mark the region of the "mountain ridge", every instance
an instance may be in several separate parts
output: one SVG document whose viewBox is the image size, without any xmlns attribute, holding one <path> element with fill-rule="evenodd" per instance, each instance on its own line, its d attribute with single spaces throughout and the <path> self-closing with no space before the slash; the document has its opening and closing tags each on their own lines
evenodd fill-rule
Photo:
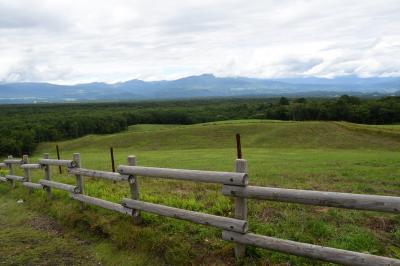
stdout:
<svg viewBox="0 0 400 266">
<path fill-rule="evenodd" d="M 42 82 L 0 83 L 0 103 L 62 102 L 77 101 L 135 100 L 162 99 L 170 99 L 214 97 L 267 96 L 271 97 L 286 96 L 334 97 L 338 94 L 365 95 L 400 95 L 400 77 L 380 77 L 362 78 L 354 76 L 337 77 L 333 79 L 312 77 L 266 79 L 245 77 L 217 77 L 210 73 L 193 76 L 189 76 L 174 80 L 145 81 L 137 79 L 114 83 L 96 82 L 71 85 L 60 85 Z"/>
</svg>

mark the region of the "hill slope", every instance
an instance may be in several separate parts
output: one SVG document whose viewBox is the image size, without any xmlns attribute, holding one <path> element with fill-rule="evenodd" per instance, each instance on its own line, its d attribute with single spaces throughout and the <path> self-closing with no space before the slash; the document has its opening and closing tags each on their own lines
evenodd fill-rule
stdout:
<svg viewBox="0 0 400 266">
<path fill-rule="evenodd" d="M 186 126 L 160 125 L 139 125 L 130 127 L 129 131 L 111 135 L 85 137 L 60 143 L 62 159 L 70 159 L 73 152 L 80 152 L 83 167 L 88 168 L 110 170 L 109 146 L 114 145 L 116 164 L 125 164 L 128 155 L 136 154 L 138 165 L 194 169 L 232 171 L 235 159 L 234 133 L 242 133 L 244 156 L 249 162 L 249 182 L 253 185 L 400 196 L 399 187 L 400 169 L 398 152 L 400 144 L 398 127 L 392 127 L 390 132 L 371 126 L 329 122 L 292 122 L 249 120 L 243 121 L 229 121 Z M 135 227 L 129 218 L 95 207 L 79 211 L 79 205 L 71 200 L 66 192 L 56 191 L 53 201 L 46 200 L 46 192 L 39 191 L 30 196 L 23 187 L 13 190 L 0 184 L 2 194 L 24 200 L 28 207 L 55 217 L 62 225 L 80 233 L 91 234 L 110 241 L 115 248 L 132 255 L 129 259 L 123 255 L 113 254 L 112 262 L 101 259 L 103 265 L 137 265 L 235 265 L 232 252 L 232 245 L 221 240 L 219 230 L 186 222 L 143 213 L 144 224 Z M 309 243 L 399 258 L 400 254 L 399 221 L 397 215 L 316 207 L 264 201 L 249 200 L 249 223 L 251 231 L 260 234 Z M 232 216 L 232 200 L 221 195 L 221 186 L 217 185 L 139 177 L 140 198 L 145 201 L 223 216 Z M 249 247 L 248 254 L 242 265 L 283 265 L 326 265 L 317 261 Z M 123 182 L 115 184 L 108 181 L 85 178 L 85 194 L 115 202 L 130 195 L 129 186 Z M 49 152 L 55 158 L 54 143 L 43 143 L 31 161 L 35 161 L 44 152 Z M 74 177 L 58 173 L 58 169 L 53 167 L 52 178 L 57 181 L 71 184 L 75 182 Z M 98 258 L 109 257 L 111 252 L 108 248 L 95 251 L 101 254 Z M 43 176 L 42 171 L 36 171 L 32 173 L 34 183 Z M 90 246 L 98 246 L 102 240 L 91 240 Z"/>
<path fill-rule="evenodd" d="M 146 125 L 131 126 L 129 131 L 110 135 L 92 135 L 59 143 L 64 151 L 83 149 L 97 149 L 101 150 L 112 146 L 116 148 L 127 149 L 134 151 L 139 150 L 201 149 L 214 148 L 235 148 L 234 137 L 236 133 L 241 133 L 244 149 L 249 148 L 298 148 L 321 149 L 331 148 L 346 149 L 377 149 L 400 150 L 400 131 L 392 130 L 388 132 L 381 127 L 364 126 L 348 123 L 324 122 L 305 122 L 254 120 L 245 120 L 241 121 L 225 121 L 183 126 L 179 125 Z M 39 148 L 40 152 L 52 148 L 53 144 L 42 144 Z M 357 130 L 362 127 L 363 131 Z"/>
</svg>

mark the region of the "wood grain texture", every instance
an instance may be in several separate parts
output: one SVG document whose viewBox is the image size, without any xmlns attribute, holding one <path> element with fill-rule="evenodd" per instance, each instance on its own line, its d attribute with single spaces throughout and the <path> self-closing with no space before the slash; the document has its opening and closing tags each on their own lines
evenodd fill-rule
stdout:
<svg viewBox="0 0 400 266">
<path fill-rule="evenodd" d="M 52 181 L 43 179 L 41 179 L 40 181 L 39 179 L 39 184 L 40 184 L 46 187 L 54 188 L 67 191 L 73 193 L 79 193 L 79 188 L 76 186 L 71 185 L 57 182 Z"/>
<path fill-rule="evenodd" d="M 84 193 L 84 189 L 83 178 L 81 174 L 75 174 L 76 180 L 76 184 L 79 189 L 79 191 L 78 193 L 82 194 Z M 80 154 L 78 153 L 74 153 L 73 158 L 73 160 L 75 167 L 80 168 L 81 164 Z"/>
<path fill-rule="evenodd" d="M 223 186 L 222 193 L 227 196 L 241 197 L 266 200 L 295 203 L 342 208 L 385 212 L 400 213 L 400 197 L 369 195 L 345 193 L 315 191 L 291 189 L 276 188 L 252 186 L 243 187 L 231 186 Z"/>
<path fill-rule="evenodd" d="M 3 162 L 6 164 L 20 164 L 24 163 L 22 161 L 22 159 L 13 159 L 11 155 L 10 158 L 4 160 Z"/>
<path fill-rule="evenodd" d="M 245 198 L 240 197 L 236 197 L 234 198 L 235 204 L 235 217 L 236 219 L 247 220 L 247 215 L 248 211 L 247 206 L 247 199 Z M 237 159 L 235 162 L 235 171 L 239 173 L 247 173 L 247 161 L 244 159 Z M 238 259 L 242 258 L 245 256 L 246 246 L 242 244 L 237 243 L 235 246 L 235 257 Z"/>
<path fill-rule="evenodd" d="M 346 265 L 359 266 L 371 265 L 369 266 L 400 266 L 400 260 L 377 256 L 366 254 L 343 250 L 315 245 L 291 241 L 249 233 L 245 234 L 240 234 L 235 232 L 223 231 L 222 238 L 227 241 L 232 241 L 236 243 L 251 245 L 271 250 L 299 256 L 307 257 L 324 261 Z"/>
<path fill-rule="evenodd" d="M 7 163 L 6 163 L 8 167 L 9 171 L 8 172 L 9 175 L 13 175 L 14 173 L 13 165 L 12 160 L 13 162 L 13 156 L 9 155 L 7 160 L 4 160 L 9 162 Z M 11 187 L 14 188 L 15 188 L 16 184 L 15 180 L 11 180 Z"/>
<path fill-rule="evenodd" d="M 101 207 L 107 209 L 119 212 L 124 214 L 131 215 L 132 215 L 132 210 L 123 206 L 120 204 L 115 203 L 96 198 L 80 194 L 71 194 L 71 198 L 79 201 L 85 203 Z"/>
<path fill-rule="evenodd" d="M 40 164 L 32 164 L 26 163 L 28 164 L 24 164 L 20 165 L 20 168 L 23 169 L 41 169 L 42 167 L 42 165 Z"/>
<path fill-rule="evenodd" d="M 51 180 L 51 169 L 49 164 L 45 164 L 43 168 L 44 174 L 44 178 L 47 180 Z M 47 191 L 47 195 L 49 199 L 52 198 L 52 193 L 51 188 L 50 186 L 46 186 L 45 189 Z M 45 153 L 43 156 L 44 160 L 49 160 L 49 153 Z"/>
<path fill-rule="evenodd" d="M 131 196 L 131 198 L 135 200 L 139 200 L 139 188 L 137 180 L 137 178 L 135 175 L 131 175 L 130 174 L 128 182 L 129 181 Z M 139 210 L 134 209 L 132 212 L 133 222 L 136 224 L 140 224 L 142 221 Z M 131 155 L 132 156 L 128 156 L 127 162 L 129 166 L 136 166 L 136 157 Z"/>
<path fill-rule="evenodd" d="M 77 167 L 74 161 L 72 160 L 66 160 L 48 159 L 41 159 L 38 162 L 39 164 L 46 165 L 64 166 L 69 167 Z"/>
<path fill-rule="evenodd" d="M 25 181 L 27 182 L 31 182 L 30 169 L 28 168 L 23 168 Z M 23 159 L 22 157 L 23 164 L 21 166 L 29 163 L 29 159 L 28 155 L 23 155 Z M 32 191 L 32 189 L 29 189 L 29 193 L 33 192 Z"/>
<path fill-rule="evenodd" d="M 42 189 L 45 187 L 41 184 L 34 183 L 28 182 L 23 182 L 22 185 L 28 188 L 33 189 Z"/>
<path fill-rule="evenodd" d="M 134 166 L 130 166 L 120 165 L 118 168 L 118 172 L 122 174 L 141 176 L 145 176 L 163 178 L 168 178 L 182 180 L 186 180 L 198 182 L 215 183 L 227 184 L 234 185 L 242 186 L 247 184 L 247 173 L 223 172 L 208 171 L 192 170 L 178 169 L 162 168 L 148 167 Z"/>
<path fill-rule="evenodd" d="M 109 180 L 114 181 L 128 181 L 129 176 L 127 175 L 122 175 L 118 173 L 109 172 L 90 169 L 78 168 L 69 168 L 67 173 L 71 174 L 80 175 L 88 177 L 100 178 Z"/>
<path fill-rule="evenodd" d="M 11 175 L 6 175 L 5 178 L 9 180 L 18 181 L 25 181 L 25 177 L 21 176 Z"/>
<path fill-rule="evenodd" d="M 189 221 L 196 223 L 216 227 L 221 229 L 233 231 L 243 233 L 247 231 L 247 222 L 245 221 L 232 218 L 223 217 L 209 214 L 202 213 L 175 208 L 157 204 L 149 203 L 141 201 L 124 198 L 123 201 L 123 205 L 129 208 L 136 209 L 160 215 Z"/>
</svg>

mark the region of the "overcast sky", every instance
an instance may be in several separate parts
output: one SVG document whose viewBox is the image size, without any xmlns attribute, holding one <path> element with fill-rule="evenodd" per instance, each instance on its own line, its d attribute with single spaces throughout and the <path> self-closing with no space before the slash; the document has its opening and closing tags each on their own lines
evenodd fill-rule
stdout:
<svg viewBox="0 0 400 266">
<path fill-rule="evenodd" d="M 302 1 L 268 0 L 200 0 L 196 1 L 104 0 L 0 0 L 0 82 L 39 81 L 58 83 L 73 83 L 98 81 L 117 82 L 136 78 L 146 80 L 169 79 L 204 73 L 213 73 L 218 76 L 243 76 L 267 78 L 282 77 L 313 76 L 331 77 L 344 75 L 373 76 L 400 76 L 400 0 L 335 0 Z"/>
</svg>

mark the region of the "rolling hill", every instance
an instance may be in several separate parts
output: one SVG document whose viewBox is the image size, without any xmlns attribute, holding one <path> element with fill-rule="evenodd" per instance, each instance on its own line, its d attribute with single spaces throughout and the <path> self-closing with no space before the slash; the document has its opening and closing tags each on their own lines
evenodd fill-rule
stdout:
<svg viewBox="0 0 400 266">
<path fill-rule="evenodd" d="M 73 152 L 81 152 L 82 167 L 97 169 L 110 170 L 109 146 L 114 146 L 117 165 L 126 163 L 127 156 L 133 154 L 137 156 L 137 165 L 194 169 L 232 171 L 235 158 L 235 133 L 241 132 L 244 158 L 249 162 L 249 184 L 265 186 L 399 196 L 399 169 L 400 127 L 370 126 L 338 122 L 291 122 L 260 120 L 239 120 L 190 125 L 132 125 L 128 131 L 109 135 L 91 135 L 59 143 L 62 159 L 70 159 Z M 90 261 L 93 256 L 104 265 L 235 265 L 232 253 L 232 245 L 221 240 L 219 230 L 182 221 L 143 213 L 144 224 L 135 227 L 129 218 L 100 208 L 88 207 L 82 212 L 65 191 L 55 191 L 53 200 L 47 200 L 45 192 L 39 191 L 30 196 L 23 186 L 13 190 L 2 184 L 0 192 L 4 197 L 4 213 L 19 214 L 8 199 L 24 199 L 25 208 L 44 214 L 59 222 L 67 235 L 75 234 L 90 239 L 84 247 Z M 249 216 L 250 230 L 260 234 L 309 243 L 399 258 L 399 221 L 396 215 L 299 205 L 295 204 L 249 200 Z M 226 216 L 232 216 L 232 201 L 221 194 L 221 187 L 217 185 L 139 177 L 140 198 L 147 201 L 185 209 Z M 25 242 L 10 240 L 21 238 L 19 233 L 26 225 L 13 224 L 13 231 L 0 227 L 0 239 L 8 239 L 2 245 L 5 261 L 21 261 L 26 258 L 33 259 L 60 253 L 55 249 L 43 249 L 49 244 L 40 244 L 34 252 L 22 247 Z M 286 262 L 295 265 L 327 265 L 317 261 L 249 247 L 247 256 L 242 265 L 281 265 Z M 118 203 L 130 194 L 128 185 L 85 177 L 85 194 Z M 55 156 L 55 143 L 42 143 L 31 159 L 32 163 L 46 151 Z M 70 184 L 75 182 L 74 177 L 58 173 L 58 168 L 53 167 L 52 178 L 57 181 Z M 65 246 L 71 253 L 74 249 L 70 237 L 65 237 Z M 32 172 L 33 181 L 37 182 L 43 175 L 42 171 Z M 23 239 L 34 239 L 35 233 L 26 232 Z M 9 224 L 9 218 L 2 217 L 0 212 L 0 223 Z M 14 255 L 13 250 L 20 251 Z"/>
<path fill-rule="evenodd" d="M 108 135 L 91 135 L 80 138 L 59 143 L 63 149 L 72 151 L 81 148 L 93 150 L 105 148 L 110 146 L 127 150 L 156 150 L 160 151 L 174 149 L 206 149 L 210 147 L 214 149 L 234 149 L 234 135 L 239 132 L 243 135 L 243 147 L 248 148 L 276 148 L 337 149 L 377 149 L 398 150 L 400 146 L 400 127 L 390 126 L 390 130 L 383 126 L 362 125 L 340 122 L 317 122 L 313 121 L 305 122 L 261 120 L 233 120 L 190 125 L 135 125 L 129 127 L 129 131 Z M 53 146 L 50 142 L 39 145 L 39 151 L 43 151 Z M 374 134 L 378 128 L 380 134 Z M 360 129 L 365 130 L 360 133 Z"/>
</svg>

